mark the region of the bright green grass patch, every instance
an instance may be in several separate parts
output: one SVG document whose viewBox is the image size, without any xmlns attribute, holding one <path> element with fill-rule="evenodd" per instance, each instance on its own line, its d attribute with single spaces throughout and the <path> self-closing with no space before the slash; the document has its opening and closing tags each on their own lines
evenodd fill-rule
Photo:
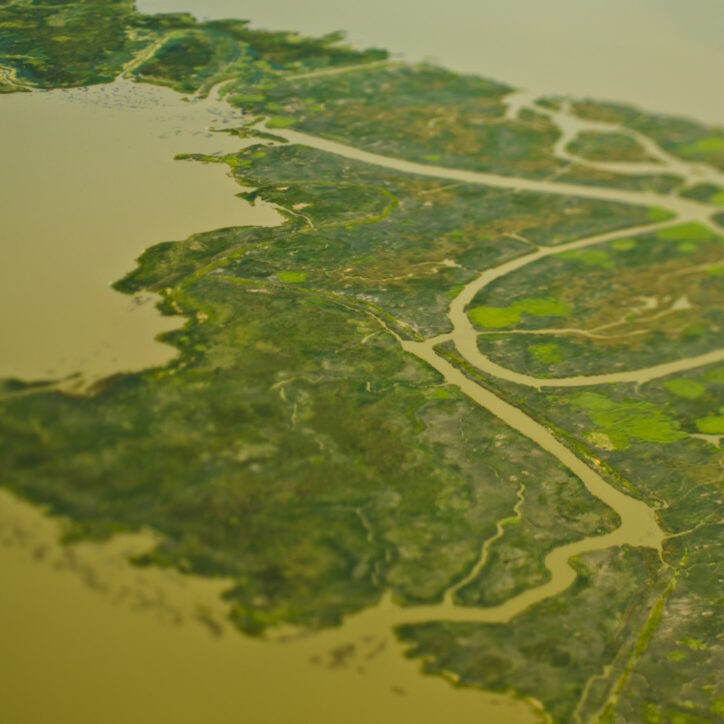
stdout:
<svg viewBox="0 0 724 724">
<path fill-rule="evenodd" d="M 541 362 L 543 364 L 554 364 L 562 360 L 560 349 L 556 343 L 545 343 L 541 344 L 530 345 L 528 349 L 537 361 Z"/>
<path fill-rule="evenodd" d="M 469 317 L 473 323 L 479 327 L 486 328 L 502 328 L 516 324 L 520 321 L 521 311 L 515 307 L 495 307 L 479 306 L 469 311 Z"/>
<path fill-rule="evenodd" d="M 697 651 L 698 650 L 705 650 L 709 647 L 706 642 L 696 639 L 687 638 L 683 638 L 677 642 L 691 650 Z"/>
<path fill-rule="evenodd" d="M 520 300 L 508 307 L 497 307 L 481 306 L 473 308 L 469 313 L 470 320 L 479 327 L 488 328 L 500 328 L 510 326 L 518 323 L 524 313 L 532 316 L 545 317 L 564 317 L 570 314 L 571 308 L 561 301 L 549 298 L 530 298 Z"/>
<path fill-rule="evenodd" d="M 652 403 L 640 401 L 625 401 L 617 402 L 597 393 L 586 392 L 575 394 L 567 403 L 585 411 L 593 423 L 609 438 L 616 449 L 625 449 L 632 438 L 650 442 L 666 444 L 685 438 L 686 434 L 679 429 L 677 422 L 666 415 Z"/>
<path fill-rule="evenodd" d="M 547 316 L 564 317 L 569 315 L 572 311 L 570 306 L 565 303 L 555 299 L 549 298 L 529 298 L 518 301 L 514 306 L 518 307 L 521 311 L 533 316 L 538 316 L 542 317 Z"/>
<path fill-rule="evenodd" d="M 710 230 L 698 223 L 693 222 L 661 230 L 657 232 L 658 239 L 667 241 L 708 241 L 714 236 Z"/>
<path fill-rule="evenodd" d="M 522 522 L 520 518 L 516 517 L 512 517 L 501 520 L 501 526 L 505 527 L 512 525 L 520 525 Z"/>
<path fill-rule="evenodd" d="M 671 219 L 675 217 L 675 214 L 665 209 L 658 207 L 649 207 L 648 212 L 648 220 L 654 223 Z"/>
<path fill-rule="evenodd" d="M 687 145 L 680 148 L 682 153 L 691 153 L 698 154 L 717 153 L 724 152 L 724 137 L 720 136 L 709 136 Z"/>
<path fill-rule="evenodd" d="M 233 100 L 239 104 L 248 103 L 261 103 L 265 101 L 265 96 L 261 94 L 237 94 L 233 96 Z"/>
<path fill-rule="evenodd" d="M 628 251 L 633 249 L 636 245 L 636 240 L 631 238 L 626 238 L 624 239 L 619 239 L 615 240 L 611 243 L 611 247 L 616 251 Z"/>
<path fill-rule="evenodd" d="M 457 284 L 445 292 L 445 296 L 450 299 L 456 298 L 464 288 L 464 284 Z"/>
<path fill-rule="evenodd" d="M 570 250 L 556 255 L 562 258 L 577 261 L 579 261 L 588 266 L 596 266 L 608 269 L 613 267 L 613 263 L 608 253 L 602 249 L 581 249 L 579 250 Z"/>
<path fill-rule="evenodd" d="M 300 283 L 306 281 L 306 273 L 289 271 L 285 271 L 283 272 L 278 272 L 276 275 L 278 280 L 284 283 Z"/>
<path fill-rule="evenodd" d="M 724 265 L 718 264 L 720 265 L 711 265 L 706 268 L 706 273 L 711 276 L 719 277 L 720 276 L 724 276 Z"/>
<path fill-rule="evenodd" d="M 704 334 L 708 331 L 707 327 L 701 324 L 691 324 L 686 327 L 681 333 L 682 337 L 688 337 L 690 338 L 695 337 L 699 337 Z"/>
<path fill-rule="evenodd" d="M 693 242 L 683 242 L 678 244 L 676 248 L 678 252 L 682 253 L 687 254 L 695 252 L 698 248 L 697 244 Z"/>
<path fill-rule="evenodd" d="M 664 382 L 664 387 L 670 392 L 679 397 L 687 399 L 696 399 L 702 396 L 706 391 L 705 386 L 695 380 L 683 379 L 673 379 Z"/>
<path fill-rule="evenodd" d="M 697 429 L 702 433 L 709 434 L 724 434 L 724 415 L 714 415 L 701 418 L 699 418 L 696 422 Z"/>
<path fill-rule="evenodd" d="M 720 205 L 724 206 L 724 190 L 712 196 L 709 200 L 709 203 L 716 205 Z"/>
<path fill-rule="evenodd" d="M 266 123 L 266 127 L 272 129 L 280 129 L 288 127 L 295 123 L 295 119 L 290 117 L 282 116 L 275 116 L 268 119 Z"/>
<path fill-rule="evenodd" d="M 440 161 L 440 154 L 436 154 L 434 153 L 432 154 L 427 154 L 423 156 L 423 159 L 428 162 L 436 162 Z"/>
</svg>

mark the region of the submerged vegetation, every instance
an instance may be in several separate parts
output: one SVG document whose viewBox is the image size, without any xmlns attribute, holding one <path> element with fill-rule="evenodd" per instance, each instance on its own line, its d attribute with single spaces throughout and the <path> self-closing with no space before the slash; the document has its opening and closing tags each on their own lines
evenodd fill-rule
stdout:
<svg viewBox="0 0 724 724">
<path fill-rule="evenodd" d="M 0 89 L 5 92 L 109 82 L 120 75 L 201 96 L 223 80 L 223 95 L 239 112 L 237 135 L 252 143 L 233 155 L 180 155 L 179 162 L 224 164 L 250 202 L 272 204 L 284 220 L 278 227 L 228 227 L 151 247 L 115 288 L 122 293 L 156 292 L 162 313 L 186 317 L 184 327 L 163 336 L 179 353 L 166 367 L 104 379 L 82 395 L 17 380 L 0 381 L 0 484 L 68 519 L 67 543 L 150 527 L 160 536 L 157 547 L 133 562 L 234 580 L 226 593 L 237 628 L 254 636 L 286 623 L 320 629 L 378 602 L 387 591 L 401 607 L 447 600 L 471 610 L 498 605 L 551 579 L 545 558 L 556 546 L 616 530 L 620 518 L 554 456 L 477 404 L 399 344 L 451 333 L 450 304 L 483 272 L 546 249 L 546 255 L 479 288 L 467 309 L 480 350 L 496 364 L 541 379 L 631 370 L 718 350 L 723 324 L 720 184 L 688 184 L 678 198 L 711 210 L 711 217 L 680 223 L 656 206 L 556 193 L 555 182 L 670 192 L 684 181 L 670 174 L 627 176 L 571 163 L 555 154 L 561 130 L 542 112 L 552 101 L 509 115 L 506 85 L 431 66 L 390 63 L 384 51 L 349 49 L 338 34 L 316 39 L 252 29 L 243 21 L 198 22 L 186 14 L 141 16 L 129 0 L 86 2 L 10 0 L 0 3 Z M 576 582 L 561 594 L 540 600 L 506 623 L 429 621 L 402 626 L 397 632 L 430 673 L 539 701 L 556 721 L 715 721 L 723 712 L 721 610 L 716 576 L 722 553 L 715 512 L 721 504 L 724 373 L 720 362 L 635 384 L 584 384 L 577 388 L 512 385 L 480 372 L 448 342 L 436 350 L 472 379 L 544 426 L 613 487 L 649 504 L 666 536 L 661 552 L 627 545 L 584 554 L 573 560 Z M 628 107 L 585 101 L 572 106 L 579 116 L 616 123 L 616 132 L 583 134 L 568 148 L 582 159 L 645 162 L 644 150 L 625 129 L 645 135 L 678 158 L 722 169 L 722 132 L 690 122 L 652 116 Z M 421 164 L 550 181 L 553 194 L 385 169 L 284 140 L 290 128 Z M 557 246 L 602 234 L 605 240 L 559 251 Z"/>
</svg>

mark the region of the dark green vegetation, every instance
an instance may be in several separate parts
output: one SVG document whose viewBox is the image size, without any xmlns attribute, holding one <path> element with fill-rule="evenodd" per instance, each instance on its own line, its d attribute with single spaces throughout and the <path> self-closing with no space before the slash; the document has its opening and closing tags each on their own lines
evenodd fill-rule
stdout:
<svg viewBox="0 0 724 724">
<path fill-rule="evenodd" d="M 631 602 L 629 610 L 620 609 L 617 619 L 622 627 L 634 626 L 614 658 L 606 659 L 612 670 L 592 680 L 582 711 L 600 714 L 602 721 L 705 722 L 721 720 L 724 693 L 719 673 L 724 665 L 723 619 L 721 601 L 721 557 L 722 455 L 714 433 L 702 438 L 701 428 L 723 424 L 724 366 L 716 365 L 639 386 L 615 385 L 540 393 L 507 384 L 497 385 L 498 391 L 513 403 L 536 414 L 582 455 L 595 461 L 612 482 L 639 496 L 658 509 L 660 523 L 669 536 L 663 544 L 664 567 Z M 555 678 L 538 681 L 539 663 L 510 668 L 510 677 L 520 681 L 515 690 L 529 693 L 555 690 Z M 530 642 L 511 634 L 515 646 L 504 656 L 514 664 L 516 657 L 530 655 Z M 470 673 L 470 682 L 503 687 L 490 671 Z M 467 634 L 479 654 L 490 650 L 474 627 Z M 563 634 L 540 651 L 548 655 L 571 637 Z M 562 624 L 575 637 L 591 630 Z M 576 683 L 576 673 L 565 668 L 566 681 Z M 453 630 L 443 633 L 433 627 L 428 635 L 451 636 Z M 537 615 L 542 637 L 550 630 Z M 587 611 L 604 605 L 600 600 Z M 480 627 L 490 637 L 490 627 Z"/>
<path fill-rule="evenodd" d="M 573 493 L 552 476 L 542 481 L 537 476 L 532 480 L 528 471 L 523 470 L 517 476 L 520 482 L 519 497 L 522 502 L 519 508 L 520 515 L 502 519 L 503 535 L 489 550 L 485 564 L 477 576 L 455 593 L 455 600 L 467 606 L 495 606 L 531 587 L 545 583 L 551 577 L 543 564 L 543 556 L 557 546 L 570 540 L 584 537 L 595 526 L 600 534 L 604 529 L 600 522 L 600 512 L 591 509 L 583 496 Z M 608 521 L 612 529 L 619 523 L 608 510 Z"/>
<path fill-rule="evenodd" d="M 196 320 L 172 336 L 182 355 L 169 368 L 112 380 L 85 400 L 50 392 L 3 401 L 0 458 L 6 486 L 77 521 L 72 537 L 104 536 L 119 530 L 151 526 L 163 535 L 163 543 L 140 563 L 174 566 L 184 571 L 233 577 L 237 584 L 228 593 L 238 625 L 250 633 L 284 621 L 314 626 L 336 624 L 342 615 L 375 602 L 389 588 L 402 602 L 433 601 L 474 563 L 483 540 L 513 505 L 517 484 L 511 479 L 522 472 L 537 485 L 556 485 L 562 492 L 543 506 L 542 516 L 561 526 L 572 508 L 587 512 L 576 525 L 588 533 L 600 529 L 603 508 L 582 491 L 580 484 L 551 460 L 450 389 L 440 386 L 436 375 L 404 355 L 365 310 L 289 285 L 263 285 L 212 272 L 174 282 L 168 297 Z M 191 241 L 211 256 L 222 240 L 239 252 L 259 241 L 253 232 L 229 232 Z"/>
<path fill-rule="evenodd" d="M 680 188 L 683 182 L 682 178 L 671 173 L 627 175 L 580 164 L 571 164 L 557 178 L 558 180 L 583 185 L 596 185 L 614 187 L 619 187 L 630 190 L 639 190 L 662 194 L 669 193 Z"/>
<path fill-rule="evenodd" d="M 541 558 L 555 544 L 611 529 L 618 521 L 555 462 L 451 389 L 441 387 L 438 375 L 402 352 L 380 321 L 411 337 L 413 327 L 442 326 L 451 288 L 472 275 L 461 263 L 479 266 L 519 252 L 528 245 L 502 234 L 500 217 L 525 225 L 538 213 L 541 237 L 566 233 L 569 201 L 464 187 L 440 191 L 438 182 L 382 173 L 301 147 L 255 147 L 225 159 L 243 184 L 284 211 L 285 223 L 279 228 L 228 229 L 154 247 L 141 257 L 138 269 L 116 285 L 123 291 L 153 290 L 163 294 L 163 309 L 192 317 L 184 329 L 166 336 L 181 351 L 178 361 L 164 369 L 108 381 L 87 400 L 52 392 L 3 401 L 0 458 L 11 488 L 78 521 L 75 536 L 104 535 L 119 529 L 150 526 L 165 535 L 164 544 L 141 562 L 169 565 L 202 574 L 231 576 L 239 582 L 230 593 L 239 626 L 251 632 L 282 621 L 317 625 L 336 623 L 342 615 L 374 602 L 390 588 L 401 602 L 435 601 L 476 562 L 483 541 L 494 533 L 496 521 L 510 515 L 521 481 L 526 485 L 524 537 L 535 527 L 536 545 L 506 577 L 484 585 L 498 570 L 494 564 L 463 592 L 467 602 L 505 595 L 546 578 Z M 591 215 L 589 231 L 617 223 L 616 215 Z M 610 207 L 634 218 L 647 210 Z"/>
<path fill-rule="evenodd" d="M 682 196 L 718 206 L 724 206 L 724 188 L 714 184 L 706 183 L 701 183 L 685 189 L 681 193 Z"/>
<path fill-rule="evenodd" d="M 595 685 L 605 691 L 605 682 L 616 682 L 603 718 L 614 721 L 614 713 L 631 721 L 715 721 L 721 713 L 721 682 L 711 673 L 721 669 L 724 656 L 718 634 L 722 625 L 718 584 L 717 522 L 713 512 L 721 507 L 722 455 L 715 445 L 724 428 L 721 405 L 724 395 L 722 370 L 714 368 L 649 384 L 637 390 L 624 386 L 542 395 L 522 394 L 506 387 L 508 398 L 544 419 L 586 455 L 594 455 L 627 489 L 645 495 L 649 504 L 661 508 L 661 523 L 676 536 L 665 545 L 666 561 L 688 560 L 644 629 L 629 660 Z M 624 240 L 571 255 L 579 264 L 597 270 L 587 276 L 588 289 L 568 297 L 562 290 L 562 297 L 595 313 L 597 289 L 612 296 L 597 303 L 600 310 L 615 312 L 614 290 L 618 287 L 618 298 L 656 291 L 645 284 L 659 272 L 672 301 L 678 293 L 659 264 L 668 262 L 672 271 L 688 283 L 683 289 L 695 303 L 672 311 L 682 319 L 663 332 L 685 335 L 671 350 L 686 349 L 688 353 L 721 345 L 718 295 L 722 286 L 708 281 L 718 279 L 720 265 L 709 265 L 708 260 L 721 258 L 721 241 L 698 227 L 676 228 L 652 237 Z M 555 342 L 529 344 L 516 354 L 502 335 L 497 343 L 487 336 L 482 348 L 504 364 L 555 376 L 573 372 L 611 370 L 614 349 L 592 340 L 587 348 L 555 335 Z M 544 294 L 534 280 L 564 279 L 563 271 L 543 264 L 524 270 L 488 292 L 505 300 L 507 293 Z M 647 347 L 621 350 L 621 369 L 663 361 L 661 335 L 648 334 Z M 636 244 L 645 243 L 646 260 L 640 260 L 638 273 L 628 279 L 622 274 L 619 253 L 635 253 Z M 540 320 L 531 315 L 524 326 L 575 326 L 569 318 Z M 694 269 L 685 266 L 672 255 L 702 255 Z M 677 683 L 657 697 L 657 683 L 672 675 Z M 624 317 L 624 328 L 632 331 L 641 326 L 641 316 Z M 615 279 L 602 277 L 606 270 L 617 270 Z M 610 362 L 605 368 L 595 361 L 597 356 Z M 513 342 L 533 337 L 519 335 Z M 576 365 L 565 364 L 575 358 Z"/>
<path fill-rule="evenodd" d="M 291 78 L 268 89 L 246 83 L 232 87 L 229 100 L 251 114 L 287 120 L 290 125 L 310 133 L 345 142 L 382 154 L 393 154 L 419 162 L 479 170 L 540 176 L 555 170 L 560 164 L 552 155 L 552 146 L 559 133 L 543 115 L 507 122 L 503 118 L 505 111 L 504 97 L 512 88 L 475 77 L 462 76 L 437 67 L 390 65 L 353 76 L 345 74 Z"/>
<path fill-rule="evenodd" d="M 631 136 L 621 133 L 613 132 L 609 133 L 585 132 L 580 134 L 568 145 L 567 150 L 572 154 L 594 161 L 615 161 L 630 162 L 649 161 L 653 160 L 646 153 L 643 147 Z"/>
<path fill-rule="evenodd" d="M 389 64 L 384 67 L 373 67 L 363 74 L 312 75 L 294 74 L 275 84 L 244 80 L 227 86 L 230 102 L 247 112 L 251 120 L 263 117 L 270 118 L 270 127 L 288 126 L 384 155 L 392 155 L 417 162 L 472 170 L 537 178 L 551 176 L 580 183 L 667 192 L 680 185 L 681 179 L 670 174 L 646 175 L 631 177 L 570 164 L 554 156 L 553 147 L 561 133 L 545 115 L 524 109 L 514 118 L 505 118 L 505 95 L 512 91 L 510 87 L 473 76 L 464 76 L 430 65 L 413 66 Z"/>
<path fill-rule="evenodd" d="M 187 15 L 140 16 L 129 2 L 31 2 L 0 2 L 0 81 L 4 90 L 107 82 L 121 73 L 192 94 L 228 79 L 227 100 L 246 112 L 238 135 L 255 136 L 258 144 L 225 158 L 185 155 L 188 162 L 226 163 L 250 200 L 275 204 L 284 222 L 276 228 L 227 228 L 150 248 L 116 288 L 123 292 L 156 291 L 164 312 L 188 317 L 185 327 L 165 336 L 180 354 L 165 368 L 106 379 L 83 398 L 11 380 L 0 384 L 0 465 L 3 485 L 71 520 L 70 541 L 152 526 L 162 538 L 156 549 L 135 562 L 234 579 L 228 595 L 238 628 L 256 634 L 281 623 L 323 627 L 376 602 L 389 589 L 401 605 L 437 601 L 478 562 L 482 545 L 503 526 L 479 574 L 454 596 L 462 605 L 493 605 L 545 580 L 544 555 L 558 544 L 611 530 L 619 521 L 552 458 L 447 385 L 429 367 L 402 351 L 392 333 L 410 339 L 448 331 L 447 305 L 481 270 L 543 246 L 662 219 L 657 210 L 404 176 L 274 140 L 273 129 L 292 127 L 419 162 L 594 184 L 670 190 L 682 184 L 675 176 L 625 177 L 563 162 L 552 155 L 559 132 L 543 115 L 524 109 L 515 120 L 504 118 L 507 86 L 425 65 L 383 64 L 385 52 L 346 49 L 337 35 L 317 39 L 252 30 L 239 20 L 199 24 Z M 428 624 L 404 627 L 400 633 L 429 669 L 477 685 L 537 698 L 557 720 L 714 721 L 723 711 L 720 580 L 721 542 L 715 512 L 721 505 L 724 369 L 706 368 L 639 387 L 620 385 L 541 393 L 500 383 L 495 391 L 546 425 L 609 481 L 654 506 L 667 533 L 662 562 L 651 550 L 611 549 L 579 558 L 577 583 L 562 595 L 543 601 L 505 625 Z M 543 376 L 628 369 L 720 346 L 722 240 L 700 226 L 681 226 L 552 256 L 489 286 L 473 305 L 484 351 L 505 365 Z M 587 103 L 576 110 L 644 132 L 681 157 L 720 164 L 718 131 L 617 106 Z M 631 158 L 639 152 L 617 135 L 581 139 L 577 153 Z M 701 184 L 682 191 L 688 197 L 715 204 L 720 188 Z M 267 117 L 271 135 L 249 130 L 259 117 Z M 590 333 L 561 335 L 562 326 Z"/>
<path fill-rule="evenodd" d="M 579 577 L 572 587 L 555 599 L 544 601 L 532 607 L 516 618 L 514 625 L 507 627 L 487 624 L 433 623 L 401 627 L 400 636 L 412 645 L 410 655 L 424 657 L 426 672 L 454 672 L 461 684 L 481 686 L 491 690 L 506 691 L 512 686 L 519 694 L 538 699 L 557 721 L 570 721 L 581 700 L 581 714 L 589 718 L 605 705 L 606 690 L 598 691 L 592 686 L 586 694 L 587 682 L 601 673 L 604 666 L 629 652 L 639 628 L 645 624 L 651 601 L 640 597 L 642 588 L 656 585 L 660 564 L 654 552 L 625 548 L 589 554 L 574 563 Z M 591 625 L 591 611 L 596 611 L 595 625 Z"/>
<path fill-rule="evenodd" d="M 634 369 L 707 352 L 721 346 L 724 321 L 724 264 L 724 239 L 700 225 L 690 224 L 668 227 L 654 234 L 619 239 L 590 247 L 565 251 L 532 264 L 484 289 L 474 301 L 469 317 L 484 333 L 479 336 L 479 349 L 501 365 L 542 377 L 557 377 Z"/>
<path fill-rule="evenodd" d="M 98 0 L 94 2 L 75 2 L 18 0 L 0 3 L 0 64 L 18 71 L 18 81 L 44 87 L 59 87 L 111 81 L 124 65 L 151 40 L 145 22 L 135 13 L 133 0 Z"/>
<path fill-rule="evenodd" d="M 455 393 L 439 386 L 437 376 L 401 353 L 363 306 L 282 282 L 239 277 L 234 262 L 266 244 L 283 243 L 278 230 L 228 230 L 152 250 L 140 268 L 146 288 L 166 288 L 166 304 L 194 317 L 184 330 L 169 336 L 182 354 L 168 369 L 112 380 L 86 400 L 50 392 L 3 402 L 2 467 L 12 488 L 77 520 L 76 536 L 103 535 L 122 528 L 152 525 L 166 540 L 146 561 L 206 574 L 229 575 L 239 580 L 231 593 L 240 626 L 250 631 L 284 619 L 311 625 L 336 622 L 342 613 L 372 603 L 389 586 L 405 601 L 433 600 L 471 565 L 496 519 L 510 510 L 517 485 L 500 483 L 523 470 L 537 483 L 549 480 L 564 491 L 546 506 L 545 516 L 554 527 L 558 508 L 565 517 L 571 505 L 586 513 L 579 525 L 586 531 L 599 530 L 601 510 L 566 472 Z M 478 459 L 485 450 L 486 466 L 480 469 Z"/>
<path fill-rule="evenodd" d="M 359 52 L 340 45 L 341 36 L 334 34 L 318 39 L 302 38 L 293 34 L 249 30 L 245 21 L 228 21 L 200 24 L 187 14 L 146 16 L 136 13 L 133 0 L 82 0 L 78 2 L 63 0 L 8 0 L 0 5 L 0 66 L 17 70 L 18 82 L 46 88 L 74 86 L 109 82 L 126 68 L 142 80 L 171 86 L 181 91 L 192 92 L 214 81 L 239 74 L 259 82 L 288 70 L 303 71 L 331 65 L 366 62 L 387 57 L 384 51 Z"/>
<path fill-rule="evenodd" d="M 348 294 L 377 305 L 410 328 L 427 336 L 449 330 L 446 309 L 463 284 L 473 279 L 478 270 L 526 252 L 536 244 L 549 244 L 648 221 L 650 210 L 639 207 L 521 192 L 513 194 L 507 191 L 406 176 L 333 157 L 306 147 L 286 145 L 260 148 L 255 146 L 228 157 L 195 157 L 208 162 L 226 162 L 242 185 L 256 189 L 247 198 L 261 198 L 277 205 L 293 232 L 275 244 L 248 253 L 233 265 L 244 278 L 265 279 L 282 271 L 303 273 L 305 285 Z"/>
</svg>

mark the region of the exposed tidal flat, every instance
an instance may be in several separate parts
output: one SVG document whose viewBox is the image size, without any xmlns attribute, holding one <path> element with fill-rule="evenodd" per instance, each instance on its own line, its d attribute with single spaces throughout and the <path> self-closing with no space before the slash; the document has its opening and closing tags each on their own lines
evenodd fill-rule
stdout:
<svg viewBox="0 0 724 724">
<path fill-rule="evenodd" d="M 218 168 L 175 161 L 176 153 L 205 147 L 209 153 L 235 151 L 244 143 L 223 133 L 209 133 L 209 126 L 223 128 L 223 107 L 207 101 L 184 102 L 182 95 L 168 89 L 122 81 L 88 88 L 12 94 L 0 96 L 0 151 L 3 161 L 3 178 L 0 184 L 0 302 L 4 311 L 0 318 L 0 378 L 55 381 L 77 375 L 66 384 L 86 383 L 117 372 L 129 372 L 165 363 L 175 355 L 175 349 L 156 340 L 157 335 L 181 325 L 182 319 L 161 316 L 150 294 L 130 298 L 111 289 L 111 284 L 134 266 L 134 259 L 150 245 L 217 228 L 249 224 L 266 225 L 279 222 L 275 211 L 262 203 L 254 207 L 236 196 L 240 189 Z"/>
</svg>

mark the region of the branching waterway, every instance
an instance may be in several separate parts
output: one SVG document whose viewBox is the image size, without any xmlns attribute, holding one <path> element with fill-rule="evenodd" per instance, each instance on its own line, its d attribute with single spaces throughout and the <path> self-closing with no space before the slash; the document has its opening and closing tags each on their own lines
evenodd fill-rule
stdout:
<svg viewBox="0 0 724 724">
<path fill-rule="evenodd" d="M 0 665 L 0 678 L 11 684 L 10 712 L 26 707 L 24 722 L 71 715 L 77 722 L 123 722 L 133 718 L 133 706 L 119 692 L 133 691 L 143 698 L 146 712 L 179 722 L 227 722 L 236 711 L 254 712 L 250 721 L 295 720 L 366 722 L 404 721 L 413 710 L 418 721 L 533 721 L 534 711 L 527 703 L 492 694 L 452 689 L 443 681 L 419 677 L 418 664 L 405 658 L 391 630 L 398 625 L 432 620 L 505 623 L 544 599 L 564 592 L 576 578 L 570 558 L 612 546 L 631 545 L 661 549 L 663 535 L 652 509 L 616 488 L 591 464 L 579 458 L 542 424 L 473 380 L 435 352 L 435 345 L 450 338 L 467 361 L 483 373 L 534 387 L 583 385 L 622 381 L 639 382 L 723 359 L 723 350 L 643 370 L 552 380 L 518 374 L 494 364 L 477 349 L 477 335 L 465 312 L 474 295 L 494 280 L 560 251 L 599 244 L 623 235 L 653 231 L 681 221 L 696 221 L 715 229 L 712 206 L 674 196 L 511 177 L 427 165 L 380 155 L 294 131 L 274 129 L 276 135 L 329 153 L 402 172 L 481 185 L 660 207 L 675 213 L 676 220 L 630 228 L 538 250 L 482 272 L 449 305 L 452 333 L 420 342 L 398 339 L 404 350 L 428 364 L 475 402 L 550 454 L 582 481 L 588 491 L 619 514 L 620 524 L 614 531 L 556 547 L 544 557 L 550 580 L 491 608 L 466 607 L 455 603 L 456 582 L 437 605 L 402 607 L 385 594 L 379 604 L 347 618 L 341 627 L 306 636 L 295 632 L 282 642 L 252 641 L 229 632 L 219 594 L 230 582 L 198 580 L 188 575 L 170 582 L 168 570 L 146 569 L 140 577 L 129 576 L 128 555 L 152 544 L 152 539 L 126 540 L 127 548 L 88 543 L 77 549 L 71 566 L 58 541 L 58 524 L 4 493 L 0 497 L 0 520 L 6 539 L 0 550 L 0 562 L 15 583 L 12 593 L 0 597 L 0 613 L 18 634 L 17 647 L 24 655 Z M 125 608 L 128 596 L 150 612 L 165 611 L 173 624 L 170 630 Z M 495 534 L 481 545 L 480 558 L 463 579 L 468 582 L 483 568 L 491 547 L 505 534 L 501 519 Z M 34 696 L 32 689 L 37 679 L 62 682 L 45 697 Z M 173 628 L 175 618 L 200 622 L 216 635 L 210 638 L 200 626 L 186 626 L 182 637 Z M 702 170 L 675 160 L 677 174 L 699 181 Z M 105 649 L 123 652 L 105 668 L 91 665 Z M 222 226 L 229 221 L 215 213 L 188 231 Z M 523 515 L 524 492 L 521 488 L 512 515 Z M 121 571 L 125 593 L 121 595 L 113 578 Z M 48 560 L 55 565 L 29 565 L 32 558 Z M 44 604 L 59 600 L 64 602 L 62 618 L 57 607 Z M 113 607 L 96 592 L 125 605 Z M 48 651 L 65 651 L 65 658 L 53 658 Z M 181 238 L 165 230 L 163 238 Z M 32 627 L 17 619 L 18 610 Z M 172 712 L 158 707 L 172 703 Z M 374 678 L 364 673 L 374 667 Z"/>
<path fill-rule="evenodd" d="M 426 344 L 431 347 L 448 340 L 454 341 L 456 347 L 466 360 L 483 372 L 507 381 L 535 388 L 552 387 L 575 387 L 623 382 L 641 384 L 655 379 L 724 360 L 724 349 L 718 349 L 696 356 L 674 360 L 640 369 L 592 375 L 581 375 L 556 378 L 542 378 L 514 371 L 497 364 L 479 350 L 477 343 L 478 334 L 465 310 L 479 292 L 494 281 L 542 259 L 570 250 L 580 249 L 630 235 L 647 233 L 681 223 L 682 217 L 674 221 L 643 225 L 589 237 L 552 247 L 542 247 L 532 253 L 519 257 L 483 272 L 466 286 L 452 302 L 449 308 L 448 315 L 453 326 L 453 331 L 428 340 Z"/>
<path fill-rule="evenodd" d="M 452 589 L 439 605 L 396 609 L 388 598 L 383 603 L 391 622 L 406 623 L 434 620 L 487 622 L 492 623 L 505 622 L 546 598 L 563 592 L 575 579 L 575 572 L 568 561 L 574 556 L 612 546 L 630 545 L 650 547 L 660 551 L 663 536 L 654 511 L 644 503 L 621 492 L 556 438 L 549 430 L 522 411 L 471 379 L 435 352 L 435 345 L 451 339 L 465 360 L 482 372 L 508 381 L 535 387 L 570 387 L 618 382 L 643 383 L 652 379 L 724 360 L 724 349 L 632 371 L 552 379 L 538 378 L 509 370 L 493 362 L 478 350 L 476 332 L 465 311 L 478 292 L 493 281 L 544 258 L 567 250 L 584 248 L 625 236 L 647 233 L 685 222 L 698 222 L 719 233 L 719 228 L 711 218 L 718 210 L 710 205 L 674 196 L 613 188 L 582 186 L 550 180 L 535 180 L 428 165 L 372 153 L 346 145 L 295 131 L 274 129 L 274 133 L 289 141 L 354 160 L 407 173 L 494 187 L 582 197 L 600 200 L 659 207 L 673 213 L 674 219 L 591 236 L 557 246 L 545 247 L 484 271 L 460 292 L 451 303 L 448 314 L 454 331 L 419 343 L 398 338 L 402 348 L 426 362 L 471 399 L 552 455 L 581 480 L 589 492 L 614 510 L 620 517 L 620 526 L 612 533 L 590 537 L 554 548 L 544 559 L 551 578 L 545 584 L 525 591 L 497 606 L 486 608 L 474 608 L 455 605 Z M 674 171 L 690 183 L 719 178 L 720 174 L 697 164 L 688 164 L 667 154 L 649 139 L 645 139 L 645 147 L 660 162 L 659 171 Z M 561 112 L 547 113 L 551 118 L 564 126 L 556 151 L 566 160 L 571 160 L 565 149 L 569 140 L 582 130 L 626 130 L 619 127 L 585 121 Z M 511 100 L 511 113 L 532 102 L 531 96 L 515 94 Z M 619 173 L 641 173 L 633 166 L 615 164 Z M 490 545 L 484 544 L 475 571 L 481 568 Z M 631 134 L 641 141 L 641 134 Z"/>
<path fill-rule="evenodd" d="M 303 145 L 346 158 L 404 173 L 511 190 L 526 191 L 664 208 L 687 220 L 697 221 L 717 231 L 722 231 L 711 219 L 718 209 L 707 204 L 673 195 L 664 196 L 653 192 L 637 191 L 601 186 L 589 186 L 551 180 L 534 179 L 439 166 L 382 155 L 367 151 L 338 142 L 287 129 L 270 129 L 262 122 L 259 127 L 269 133 L 283 138 L 288 142 Z M 699 175 L 692 171 L 691 175 L 695 181 L 700 181 Z"/>
<path fill-rule="evenodd" d="M 134 721 L 181 724 L 209 724 L 289 722 L 392 724 L 408 721 L 436 724 L 451 717 L 462 724 L 532 723 L 537 720 L 529 704 L 500 694 L 453 688 L 444 680 L 420 676 L 419 662 L 406 658 L 388 623 L 384 606 L 373 608 L 335 628 L 308 635 L 295 631 L 282 632 L 275 640 L 242 636 L 228 623 L 228 607 L 220 596 L 234 582 L 182 574 L 166 569 L 133 567 L 127 559 L 152 547 L 156 538 L 150 533 L 118 536 L 108 543 L 60 544 L 61 523 L 0 489 L 0 569 L 3 573 L 0 606 L 4 655 L 0 657 L 0 712 L 4 721 L 20 724 L 72 721 L 76 724 L 127 724 Z"/>
</svg>

